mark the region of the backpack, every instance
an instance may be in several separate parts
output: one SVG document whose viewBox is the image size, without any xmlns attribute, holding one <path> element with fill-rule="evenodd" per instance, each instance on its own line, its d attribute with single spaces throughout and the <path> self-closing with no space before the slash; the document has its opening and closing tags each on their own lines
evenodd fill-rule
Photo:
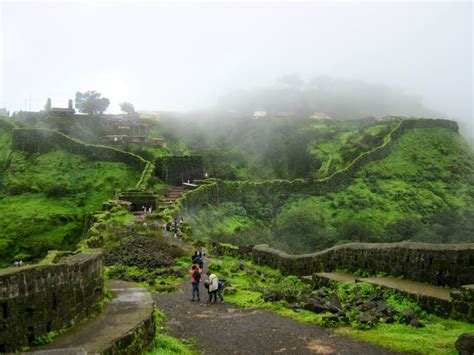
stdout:
<svg viewBox="0 0 474 355">
<path fill-rule="evenodd" d="M 197 270 L 195 270 L 193 275 L 194 277 L 195 282 L 198 283 L 200 282 L 201 276 L 200 272 Z"/>
</svg>

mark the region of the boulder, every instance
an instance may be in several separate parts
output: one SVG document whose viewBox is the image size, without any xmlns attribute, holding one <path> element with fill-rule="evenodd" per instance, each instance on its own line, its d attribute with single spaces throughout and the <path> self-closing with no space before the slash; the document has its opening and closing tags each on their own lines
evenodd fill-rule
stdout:
<svg viewBox="0 0 474 355">
<path fill-rule="evenodd" d="M 380 301 L 378 303 L 377 301 L 377 306 L 375 312 L 377 314 L 386 314 L 387 312 L 388 307 L 387 306 L 384 302 Z"/>
<path fill-rule="evenodd" d="M 469 334 L 465 333 L 467 334 L 462 334 L 457 340 L 455 344 L 455 346 L 460 355 L 470 355 L 474 354 L 474 334 Z"/>
<path fill-rule="evenodd" d="M 417 319 L 412 319 L 409 324 L 411 326 L 419 328 L 425 327 L 426 326 Z"/>
<path fill-rule="evenodd" d="M 314 298 L 310 298 L 304 308 L 315 313 L 323 313 L 328 311 L 328 310 L 324 304 L 319 300 Z"/>
<path fill-rule="evenodd" d="M 277 302 L 284 299 L 284 295 L 282 293 L 276 292 L 274 292 L 269 294 L 265 294 L 261 297 L 267 302 Z"/>
<path fill-rule="evenodd" d="M 393 306 L 388 306 L 386 312 L 387 315 L 391 317 L 395 316 L 397 313 L 397 312 Z"/>
<path fill-rule="evenodd" d="M 363 313 L 365 314 L 359 315 L 356 319 L 357 321 L 362 324 L 366 324 L 370 322 L 373 322 L 374 318 L 367 313 Z"/>
<path fill-rule="evenodd" d="M 401 315 L 404 322 L 404 323 L 408 324 L 414 319 L 416 319 L 416 314 L 411 309 L 407 309 L 407 310 L 402 311 Z"/>
</svg>

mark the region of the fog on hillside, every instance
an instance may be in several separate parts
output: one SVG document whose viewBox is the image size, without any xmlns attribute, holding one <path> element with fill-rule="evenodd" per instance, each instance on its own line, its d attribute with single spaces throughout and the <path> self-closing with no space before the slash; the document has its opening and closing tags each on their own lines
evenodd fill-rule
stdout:
<svg viewBox="0 0 474 355">
<path fill-rule="evenodd" d="M 314 77 L 305 81 L 299 75 L 286 75 L 279 78 L 275 85 L 264 87 L 233 91 L 219 99 L 218 107 L 222 110 L 247 115 L 253 115 L 254 111 L 263 111 L 269 114 L 283 113 L 303 117 L 312 115 L 316 113 L 324 113 L 334 118 L 341 119 L 359 119 L 370 116 L 398 115 L 409 116 L 441 116 L 424 106 L 421 97 L 404 93 L 403 91 L 391 88 L 381 84 L 370 84 L 361 80 L 351 80 L 322 76 Z"/>
<path fill-rule="evenodd" d="M 109 113 L 120 113 L 119 102 L 132 102 L 137 110 L 186 112 L 214 108 L 248 114 L 258 111 L 295 112 L 301 114 L 326 113 L 334 117 L 353 118 L 391 114 L 445 116 L 462 122 L 467 136 L 474 137 L 472 121 L 472 4 L 468 2 L 407 2 L 385 3 L 355 2 L 303 2 L 178 3 L 166 2 L 121 3 L 1 2 L 2 53 L 0 105 L 10 111 L 42 109 L 47 97 L 52 97 L 53 106 L 62 107 L 79 91 L 96 90 L 110 100 Z"/>
</svg>

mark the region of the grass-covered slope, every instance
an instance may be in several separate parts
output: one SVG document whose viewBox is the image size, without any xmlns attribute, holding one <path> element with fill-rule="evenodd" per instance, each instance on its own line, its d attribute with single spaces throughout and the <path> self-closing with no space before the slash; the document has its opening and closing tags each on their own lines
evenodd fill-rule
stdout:
<svg viewBox="0 0 474 355">
<path fill-rule="evenodd" d="M 241 244 L 264 242 L 293 253 L 303 253 L 326 248 L 336 244 L 351 241 L 363 241 L 378 242 L 410 240 L 441 243 L 474 242 L 474 155 L 472 149 L 461 136 L 452 130 L 441 128 L 424 128 L 420 129 L 408 129 L 396 140 L 391 153 L 384 159 L 372 162 L 362 167 L 344 190 L 319 196 L 294 195 L 282 206 L 273 206 L 258 200 L 252 200 L 235 203 L 227 203 L 223 207 L 210 206 L 186 216 L 193 226 L 197 237 Z"/>
<path fill-rule="evenodd" d="M 395 118 L 386 122 L 379 122 L 372 120 L 319 122 L 309 119 L 281 118 L 267 118 L 258 120 L 222 121 L 187 122 L 175 127 L 163 123 L 162 128 L 163 132 L 178 139 L 193 153 L 203 156 L 206 169 L 210 176 L 226 180 L 246 180 L 257 181 L 273 179 L 323 178 L 344 167 L 357 156 L 380 145 L 389 132 L 399 121 Z"/>
<path fill-rule="evenodd" d="M 63 150 L 57 150 L 42 154 L 29 154 L 18 151 L 10 152 L 11 133 L 0 128 L 0 155 L 2 168 L 0 172 L 0 264 L 5 264 L 17 258 L 25 259 L 41 257 L 49 249 L 66 249 L 73 248 L 82 234 L 86 215 L 96 210 L 119 189 L 135 186 L 140 177 L 140 172 L 122 162 L 89 161 L 86 157 L 69 153 Z M 8 164 L 4 161 L 8 156 Z"/>
</svg>

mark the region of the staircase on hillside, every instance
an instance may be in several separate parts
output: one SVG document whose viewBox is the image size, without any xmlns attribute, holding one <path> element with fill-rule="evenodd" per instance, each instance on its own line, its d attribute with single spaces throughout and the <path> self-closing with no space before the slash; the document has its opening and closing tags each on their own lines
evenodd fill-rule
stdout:
<svg viewBox="0 0 474 355">
<path fill-rule="evenodd" d="M 173 187 L 170 191 L 168 195 L 162 203 L 160 204 L 159 209 L 162 210 L 169 208 L 182 194 L 184 192 L 184 188 L 182 187 Z"/>
</svg>

